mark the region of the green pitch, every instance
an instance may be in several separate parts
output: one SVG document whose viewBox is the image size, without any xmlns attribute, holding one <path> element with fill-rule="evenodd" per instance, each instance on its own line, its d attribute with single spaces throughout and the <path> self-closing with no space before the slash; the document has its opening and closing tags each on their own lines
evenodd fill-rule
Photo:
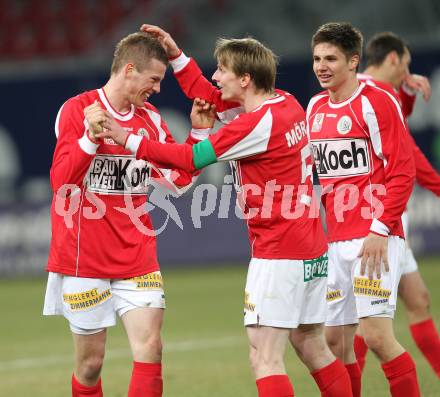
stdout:
<svg viewBox="0 0 440 397">
<path fill-rule="evenodd" d="M 162 270 L 165 282 L 167 308 L 163 337 L 165 349 L 164 356 L 164 396 L 169 397 L 256 397 L 256 390 L 248 364 L 246 338 L 242 322 L 243 291 L 247 265 L 243 263 L 232 266 L 206 269 L 173 270 L 164 266 Z M 72 370 L 72 348 L 69 330 L 64 318 L 43 318 L 41 314 L 46 280 L 0 280 L 0 299 L 3 311 L 0 328 L 0 397 L 70 397 L 70 378 Z M 103 372 L 104 393 L 106 397 L 126 396 L 126 392 L 131 370 L 131 362 L 128 345 L 122 328 L 118 326 L 110 329 L 108 339 L 108 350 Z M 403 311 L 401 306 L 396 319 L 396 331 L 399 339 L 416 359 L 423 397 L 440 396 L 440 383 L 412 342 L 406 324 Z M 317 388 L 311 378 L 290 349 L 286 357 L 288 372 L 294 384 L 295 395 L 306 397 L 320 396 Z M 432 312 L 439 326 L 440 308 L 440 259 L 421 260 L 421 271 L 430 290 L 433 304 Z M 389 395 L 384 377 L 375 358 L 369 352 L 365 375 L 363 379 L 363 395 L 378 397 Z"/>
</svg>

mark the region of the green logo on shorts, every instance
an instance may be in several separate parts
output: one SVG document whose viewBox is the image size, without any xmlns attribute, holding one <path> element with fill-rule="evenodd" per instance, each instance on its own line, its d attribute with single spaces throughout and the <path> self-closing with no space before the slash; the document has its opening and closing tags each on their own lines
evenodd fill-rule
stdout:
<svg viewBox="0 0 440 397">
<path fill-rule="evenodd" d="M 319 277 L 327 277 L 328 273 L 328 258 L 326 253 L 320 257 L 315 259 L 309 260 L 303 260 L 304 272 L 304 282 L 307 282 Z"/>
</svg>

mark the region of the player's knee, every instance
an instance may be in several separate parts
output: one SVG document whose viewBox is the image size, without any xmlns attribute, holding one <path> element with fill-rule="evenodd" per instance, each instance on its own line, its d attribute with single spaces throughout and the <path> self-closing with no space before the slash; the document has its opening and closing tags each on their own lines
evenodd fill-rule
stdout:
<svg viewBox="0 0 440 397">
<path fill-rule="evenodd" d="M 368 347 L 375 353 L 379 355 L 380 355 L 386 350 L 387 344 L 387 338 L 379 329 L 377 330 L 373 329 L 375 330 L 369 330 L 364 336 L 364 340 Z"/>
<path fill-rule="evenodd" d="M 257 367 L 257 351 L 255 347 L 250 346 L 249 353 L 249 360 L 251 367 L 251 368 L 255 374 Z"/>
<path fill-rule="evenodd" d="M 144 339 L 144 340 L 133 343 L 132 346 L 135 360 L 146 362 L 157 362 L 161 361 L 162 355 L 162 343 L 160 335 L 151 335 Z"/>
<path fill-rule="evenodd" d="M 87 384 L 91 383 L 95 383 L 99 378 L 103 364 L 104 356 L 98 355 L 94 355 L 96 356 L 91 356 L 83 360 L 79 365 L 78 370 L 79 380 Z"/>
<path fill-rule="evenodd" d="M 335 356 L 341 358 L 343 357 L 344 349 L 344 342 L 340 335 L 336 336 L 336 335 L 327 334 L 326 337 L 327 344 L 330 349 Z"/>
<path fill-rule="evenodd" d="M 268 371 L 277 370 L 284 367 L 283 361 L 283 357 L 277 354 L 257 351 L 255 359 L 255 371 L 260 373 Z"/>
<path fill-rule="evenodd" d="M 428 291 L 429 290 L 425 289 L 421 291 L 415 296 L 414 296 L 406 302 L 406 308 L 410 316 L 419 316 L 424 317 L 429 311 L 430 303 L 430 296 Z"/>
<path fill-rule="evenodd" d="M 430 306 L 430 297 L 429 293 L 427 289 L 421 291 L 418 301 L 418 309 L 422 311 L 428 311 Z"/>
</svg>

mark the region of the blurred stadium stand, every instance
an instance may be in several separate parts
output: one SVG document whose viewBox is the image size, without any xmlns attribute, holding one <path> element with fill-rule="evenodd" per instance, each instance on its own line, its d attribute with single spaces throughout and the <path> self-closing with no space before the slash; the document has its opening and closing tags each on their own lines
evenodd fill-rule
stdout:
<svg viewBox="0 0 440 397">
<path fill-rule="evenodd" d="M 348 20 L 361 29 L 367 39 L 377 31 L 391 30 L 402 36 L 410 45 L 413 55 L 412 70 L 430 77 L 434 95 L 428 104 L 419 99 L 410 122 L 414 136 L 422 149 L 436 166 L 440 167 L 440 41 L 440 2 L 436 0 L 375 0 L 365 1 L 333 0 L 306 1 L 273 0 L 269 2 L 220 0 L 63 0 L 0 0 L 0 168 L 0 275 L 41 273 L 45 265 L 50 234 L 49 212 L 51 197 L 48 175 L 55 141 L 53 126 L 58 109 L 66 99 L 82 91 L 102 86 L 108 77 L 112 53 L 116 42 L 125 35 L 138 29 L 143 22 L 157 24 L 170 31 L 187 54 L 194 56 L 208 75 L 214 70 L 212 50 L 217 37 L 239 37 L 251 35 L 269 45 L 281 57 L 277 85 L 294 93 L 305 107 L 309 98 L 319 90 L 311 69 L 310 37 L 320 24 L 333 20 Z M 204 217 L 201 222 L 203 231 L 195 227 L 189 215 L 194 196 L 190 193 L 175 202 L 185 226 L 182 232 L 170 218 L 164 233 L 159 236 L 159 256 L 162 262 L 184 263 L 201 261 L 210 262 L 240 260 L 246 263 L 249 254 L 245 224 L 234 215 L 233 207 L 229 211 L 230 219 L 219 219 L 219 208 L 214 208 L 210 217 Z M 419 253 L 440 253 L 440 201 L 428 192 L 417 190 L 410 205 L 412 224 L 412 244 Z M 167 76 L 162 85 L 162 93 L 152 98 L 178 140 L 183 140 L 189 128 L 188 117 L 190 105 L 171 76 Z M 219 194 L 228 166 L 223 164 L 209 167 L 200 178 L 199 183 L 214 183 Z M 164 223 L 164 213 L 154 208 L 152 215 L 159 226 Z M 166 249 L 169 240 L 178 246 L 175 250 Z"/>
</svg>

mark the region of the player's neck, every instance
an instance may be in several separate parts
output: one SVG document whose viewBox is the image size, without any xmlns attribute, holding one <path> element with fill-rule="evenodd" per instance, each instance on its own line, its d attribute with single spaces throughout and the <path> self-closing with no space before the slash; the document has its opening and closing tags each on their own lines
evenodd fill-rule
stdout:
<svg viewBox="0 0 440 397">
<path fill-rule="evenodd" d="M 267 100 L 274 96 L 276 94 L 272 93 L 257 93 L 253 92 L 255 93 L 250 93 L 246 95 L 245 95 L 244 99 L 243 104 L 242 104 L 244 108 L 246 113 L 250 112 L 254 110 L 260 106 Z"/>
<path fill-rule="evenodd" d="M 339 86 L 334 89 L 328 89 L 330 100 L 334 103 L 338 103 L 343 102 L 351 97 L 355 93 L 359 86 L 359 82 L 357 79 L 356 75 L 353 75 Z"/>
<path fill-rule="evenodd" d="M 118 112 L 123 114 L 129 112 L 131 109 L 131 105 L 130 103 L 123 94 L 123 89 L 117 83 L 117 81 L 110 79 L 103 88 L 105 94 L 112 108 Z"/>
<path fill-rule="evenodd" d="M 372 66 L 368 66 L 364 72 L 364 73 L 371 76 L 374 80 L 391 84 L 391 82 L 388 75 L 385 70 L 379 67 Z"/>
</svg>

